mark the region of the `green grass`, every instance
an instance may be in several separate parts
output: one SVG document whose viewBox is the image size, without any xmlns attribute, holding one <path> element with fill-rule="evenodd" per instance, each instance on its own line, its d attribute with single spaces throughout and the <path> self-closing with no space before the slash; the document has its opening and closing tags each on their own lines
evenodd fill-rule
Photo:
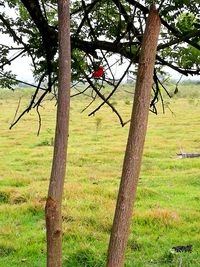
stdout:
<svg viewBox="0 0 200 267">
<path fill-rule="evenodd" d="M 163 115 L 160 107 L 158 116 L 150 114 L 148 130 L 136 201 L 126 256 L 126 267 L 173 266 L 187 266 L 195 267 L 200 266 L 200 210 L 199 206 L 200 196 L 200 158 L 178 160 L 175 154 L 181 151 L 192 152 L 200 151 L 200 141 L 199 132 L 200 124 L 199 115 L 200 111 L 198 85 L 192 88 L 192 97 L 189 90 L 186 98 L 185 91 L 190 89 L 189 84 L 181 87 L 180 94 L 171 99 L 166 99 L 167 104 L 170 108 Z M 87 112 L 81 113 L 82 109 L 87 105 L 89 99 L 79 97 L 72 99 L 71 108 L 67 173 L 65 183 L 63 205 L 63 267 L 105 267 L 106 254 L 115 206 L 128 130 L 128 126 L 121 128 L 115 115 L 106 106 L 93 117 L 86 116 L 98 103 L 93 104 Z M 21 112 L 26 105 L 31 92 L 25 89 L 14 92 L 4 90 L 0 91 L 0 193 L 0 266 L 7 267 L 24 266 L 29 267 L 42 267 L 46 265 L 45 225 L 44 216 L 44 209 L 51 167 L 55 121 L 55 108 L 54 103 L 45 102 L 41 109 L 42 117 L 42 128 L 40 136 L 37 136 L 38 122 L 37 114 L 33 111 L 26 115 L 12 130 L 8 129 L 15 113 L 19 97 L 21 97 Z M 132 96 L 123 93 L 124 86 L 119 94 L 112 100 L 125 119 L 129 119 L 131 110 Z M 171 250 L 172 246 L 193 244 L 193 253 L 175 253 Z"/>
</svg>

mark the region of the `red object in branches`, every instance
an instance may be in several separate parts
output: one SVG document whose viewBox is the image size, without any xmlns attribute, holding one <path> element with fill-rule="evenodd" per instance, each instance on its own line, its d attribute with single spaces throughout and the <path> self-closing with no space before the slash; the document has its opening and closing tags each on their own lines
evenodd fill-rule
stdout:
<svg viewBox="0 0 200 267">
<path fill-rule="evenodd" d="M 104 72 L 104 69 L 101 65 L 97 70 L 92 73 L 92 77 L 97 78 L 103 77 L 102 76 Z"/>
</svg>

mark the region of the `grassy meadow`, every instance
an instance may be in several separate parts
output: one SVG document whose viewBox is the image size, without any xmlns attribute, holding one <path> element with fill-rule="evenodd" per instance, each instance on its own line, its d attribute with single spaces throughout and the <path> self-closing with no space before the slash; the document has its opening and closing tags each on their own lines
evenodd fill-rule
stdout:
<svg viewBox="0 0 200 267">
<path fill-rule="evenodd" d="M 138 190 L 126 256 L 125 267 L 172 266 L 187 266 L 196 267 L 200 265 L 200 158 L 186 159 L 177 159 L 176 154 L 181 151 L 188 152 L 200 152 L 200 85 L 191 85 L 180 86 L 180 92 L 172 99 L 165 97 L 165 115 L 159 105 L 159 115 L 150 114 L 149 123 Z M 122 129 L 117 118 L 109 108 L 104 106 L 95 116 L 90 117 L 86 115 L 97 106 L 97 102 L 90 106 L 88 110 L 81 114 L 81 110 L 91 101 L 86 97 L 81 97 L 72 98 L 71 107 L 67 173 L 65 183 L 63 205 L 63 267 L 105 267 L 106 254 L 115 206 L 128 130 L 128 124 Z M 40 109 L 42 117 L 42 126 L 41 133 L 37 137 L 38 123 L 37 113 L 33 111 L 26 115 L 13 129 L 9 131 L 9 126 L 13 119 L 20 96 L 21 102 L 19 112 L 27 105 L 31 92 L 28 88 L 14 91 L 0 90 L 0 263 L 1 267 L 44 267 L 46 263 L 46 255 L 44 209 L 51 167 L 55 121 L 55 103 L 46 101 Z M 130 116 L 132 99 L 132 94 L 125 94 L 124 90 L 131 91 L 131 87 L 123 86 L 112 101 L 116 108 L 120 109 L 124 119 L 128 120 Z M 173 253 L 172 246 L 193 245 L 192 252 Z"/>
</svg>

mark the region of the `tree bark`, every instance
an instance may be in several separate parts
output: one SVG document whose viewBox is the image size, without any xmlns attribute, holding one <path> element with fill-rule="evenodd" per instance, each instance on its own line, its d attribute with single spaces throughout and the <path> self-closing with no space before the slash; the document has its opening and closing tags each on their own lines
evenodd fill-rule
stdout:
<svg viewBox="0 0 200 267">
<path fill-rule="evenodd" d="M 55 140 L 54 151 L 51 174 L 48 195 L 45 211 L 46 213 L 47 246 L 47 267 L 61 267 L 62 263 L 62 226 L 61 207 L 65 173 L 66 173 L 67 148 L 68 138 L 69 113 L 70 99 L 71 62 L 70 33 L 70 23 L 69 0 L 58 0 L 58 16 L 59 26 L 58 30 L 59 34 L 59 73 L 58 96 L 57 116 L 56 123 Z"/>
<path fill-rule="evenodd" d="M 150 103 L 151 89 L 153 81 L 153 72 L 154 68 L 157 44 L 160 28 L 160 19 L 157 11 L 154 5 L 151 7 L 145 31 L 142 42 L 138 70 L 133 107 L 132 112 L 129 133 L 123 166 L 122 175 L 118 196 L 114 219 L 108 251 L 107 263 L 107 267 L 122 267 L 124 264 L 124 256 L 127 243 L 131 219 L 138 181 L 140 170 L 144 144 L 148 121 L 149 107 Z"/>
</svg>

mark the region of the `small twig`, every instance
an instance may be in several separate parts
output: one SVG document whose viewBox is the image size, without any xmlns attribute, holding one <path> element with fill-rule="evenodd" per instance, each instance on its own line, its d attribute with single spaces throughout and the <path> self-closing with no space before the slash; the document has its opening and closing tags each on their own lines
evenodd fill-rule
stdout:
<svg viewBox="0 0 200 267">
<path fill-rule="evenodd" d="M 86 5 L 85 9 L 88 10 L 86 9 L 91 9 L 92 11 L 92 7 L 93 8 L 95 4 L 99 2 L 99 0 L 95 0 L 91 1 L 91 3 Z M 73 11 L 70 15 L 71 18 L 73 14 L 74 15 L 82 11 L 83 11 L 83 6 L 81 5 L 82 6 Z"/>
<path fill-rule="evenodd" d="M 71 89 L 76 86 L 76 85 L 80 83 L 80 81 L 78 81 L 73 84 L 72 85 L 70 88 Z"/>
<path fill-rule="evenodd" d="M 82 94 L 88 96 L 88 95 L 84 94 L 88 89 L 90 86 L 87 86 L 83 91 L 79 91 L 77 88 L 73 88 L 75 89 L 79 92 L 77 93 L 76 93 L 70 96 L 72 99 L 74 97 Z M 90 97 L 91 96 L 89 96 L 89 97 Z"/>
<path fill-rule="evenodd" d="M 78 36 L 86 20 L 88 20 L 88 15 L 92 10 L 98 1 L 96 1 L 98 0 L 94 1 L 89 5 L 87 6 L 84 1 L 82 1 L 82 6 L 84 12 L 84 16 L 80 23 L 78 28 L 76 32 L 76 36 Z M 84 2 L 84 5 L 83 3 Z"/>
<path fill-rule="evenodd" d="M 107 65 L 112 77 L 113 83 L 115 80 L 115 78 L 110 65 L 109 64 L 107 59 L 105 55 L 101 49 L 101 53 Z"/>
<path fill-rule="evenodd" d="M 22 112 L 14 122 L 10 125 L 9 129 L 12 129 L 13 126 L 16 125 L 17 122 L 22 118 L 24 114 L 29 112 L 31 109 L 31 108 L 36 106 L 36 104 L 33 106 L 35 99 L 40 88 L 40 86 L 44 77 L 45 77 L 45 72 L 41 77 L 38 83 L 38 85 L 34 94 L 35 95 L 33 95 L 28 107 Z M 43 95 L 45 94 L 45 96 L 48 91 L 45 91 Z"/>
<path fill-rule="evenodd" d="M 51 82 L 51 87 L 49 87 L 48 88 L 40 97 L 33 107 L 34 109 L 36 106 L 40 106 L 40 105 L 42 101 L 48 92 L 49 94 L 52 86 L 53 86 L 57 80 L 57 79 L 56 77 L 52 83 Z"/>
<path fill-rule="evenodd" d="M 48 20 L 48 19 L 45 6 L 43 1 L 41 1 L 42 6 L 44 14 L 44 16 L 46 20 L 47 22 Z"/>
<path fill-rule="evenodd" d="M 90 29 L 90 32 L 88 37 L 91 36 L 95 39 L 93 40 L 97 40 L 96 34 L 94 29 L 93 28 L 91 24 L 91 22 L 88 16 L 89 12 L 87 12 L 86 8 L 86 4 L 84 0 L 80 0 L 82 1 L 82 5 L 84 9 L 85 17 L 86 15 L 86 20 Z"/>
<path fill-rule="evenodd" d="M 135 93 L 133 92 L 129 92 L 131 91 L 124 90 L 124 92 L 125 92 L 132 95 Z"/>
<path fill-rule="evenodd" d="M 43 73 L 39 80 L 39 82 L 34 94 L 32 97 L 32 102 L 31 100 L 32 104 L 33 104 L 36 97 L 40 88 L 40 86 L 46 74 L 46 73 L 47 72 Z M 33 105 L 29 106 L 32 107 L 32 106 Z"/>
<path fill-rule="evenodd" d="M 160 4 L 159 3 L 158 11 L 160 11 L 165 0 L 162 0 Z"/>
<path fill-rule="evenodd" d="M 55 11 L 57 12 L 57 7 L 54 7 L 53 4 L 49 3 L 46 2 L 45 5 L 51 8 Z"/>
<path fill-rule="evenodd" d="M 21 50 L 25 48 L 23 47 L 12 47 L 11 45 L 11 47 L 7 45 L 3 44 L 0 43 L 0 46 L 8 48 L 10 50 Z"/>
<path fill-rule="evenodd" d="M 89 78 L 86 74 L 84 74 L 87 81 L 99 97 L 110 107 L 117 116 L 118 117 L 120 122 L 123 127 L 124 123 L 122 119 L 122 118 L 118 112 L 111 103 L 107 101 L 105 97 L 100 93 Z M 91 116 L 91 114 L 87 115 L 90 116 Z M 84 71 L 82 72 L 84 73 Z"/>
<path fill-rule="evenodd" d="M 20 106 L 22 96 L 21 98 L 20 96 L 18 103 L 14 116 L 13 120 L 11 124 L 12 125 L 15 120 L 16 117 Z"/>
<path fill-rule="evenodd" d="M 82 109 L 81 113 L 82 113 L 92 105 L 92 104 L 95 100 L 95 98 L 93 99 L 92 100 L 84 109 Z"/>
<path fill-rule="evenodd" d="M 172 97 L 165 86 L 164 86 L 163 82 L 160 81 L 158 77 L 157 78 L 157 79 L 160 84 L 165 91 L 169 98 L 171 98 Z"/>
<path fill-rule="evenodd" d="M 121 82 L 124 78 L 126 74 L 132 63 L 131 61 L 130 63 L 125 71 L 116 85 L 112 91 L 106 98 L 104 96 L 104 101 L 94 110 L 88 115 L 90 116 L 94 114 L 106 103 L 107 103 L 107 102 L 117 89 Z"/>
<path fill-rule="evenodd" d="M 46 94 L 50 92 L 47 90 L 40 96 L 40 97 L 36 103 L 34 104 L 33 108 L 38 107 L 36 106 L 40 106 L 40 104 L 46 95 Z"/>
<path fill-rule="evenodd" d="M 173 69 L 178 72 L 186 76 L 190 75 L 189 74 L 193 75 L 197 75 L 200 74 L 200 70 L 198 69 L 196 70 L 182 69 L 166 61 L 159 56 L 157 54 L 156 58 L 160 63 L 163 67 L 163 65 L 169 66 L 172 70 Z"/>
<path fill-rule="evenodd" d="M 154 86 L 152 86 L 152 89 L 154 93 L 154 97 L 151 102 L 150 105 L 150 112 L 151 112 L 157 115 L 158 111 L 157 113 L 156 103 L 158 102 L 158 97 L 156 96 L 157 94 L 157 90 L 154 89 Z"/>
<path fill-rule="evenodd" d="M 41 116 L 39 110 L 39 106 L 37 106 L 36 109 L 36 111 L 38 115 L 38 127 L 37 136 L 39 136 L 41 128 L 41 123 L 42 125 L 41 121 L 42 123 Z"/>
<path fill-rule="evenodd" d="M 0 15 L 0 19 L 3 23 L 3 24 L 6 28 L 8 32 L 12 37 L 14 41 L 16 41 L 22 45 L 24 46 L 24 48 L 30 56 L 35 69 L 36 69 L 35 61 L 34 60 L 30 47 L 25 43 L 24 42 L 22 39 L 22 37 L 19 37 L 16 33 L 12 28 L 8 19 L 6 19 L 1 13 Z"/>
<path fill-rule="evenodd" d="M 155 83 L 156 89 L 156 90 L 153 88 L 152 88 L 154 92 L 154 96 L 152 100 L 151 99 L 150 107 L 152 107 L 152 105 L 155 109 L 155 104 L 158 100 L 158 95 L 160 90 L 159 87 L 158 79 L 155 68 L 154 69 L 154 74 L 153 78 Z"/>
<path fill-rule="evenodd" d="M 176 117 L 176 115 L 175 114 L 169 106 L 168 104 L 166 107 L 167 108 L 168 108 L 172 115 L 172 116 Z"/>
<path fill-rule="evenodd" d="M 159 93 L 162 105 L 163 113 L 164 115 L 165 111 L 165 107 L 163 97 L 160 90 L 159 89 Z"/>
<path fill-rule="evenodd" d="M 14 122 L 10 125 L 9 129 L 11 130 L 16 123 L 17 125 L 17 123 L 23 116 L 23 115 L 29 111 L 29 108 L 26 108 Z"/>
<path fill-rule="evenodd" d="M 36 88 L 39 86 L 37 85 L 35 85 L 21 80 L 11 77 L 10 77 L 2 72 L 0 70 L 0 75 L 2 75 L 2 76 L 11 80 L 13 80 L 17 82 L 22 83 L 29 86 Z M 42 90 L 46 90 L 46 88 L 40 86 L 41 91 Z"/>
<path fill-rule="evenodd" d="M 26 52 L 24 48 L 22 51 L 21 51 L 16 55 L 10 59 L 6 62 L 1 65 L 0 66 L 1 70 L 5 65 L 10 65 L 10 63 L 20 56 L 25 52 Z"/>
<path fill-rule="evenodd" d="M 130 118 L 129 120 L 123 123 L 122 127 L 123 127 L 131 121 Z"/>
<path fill-rule="evenodd" d="M 178 86 L 183 76 L 182 74 L 176 84 L 174 92 L 174 94 L 177 94 L 178 92 Z"/>
</svg>

